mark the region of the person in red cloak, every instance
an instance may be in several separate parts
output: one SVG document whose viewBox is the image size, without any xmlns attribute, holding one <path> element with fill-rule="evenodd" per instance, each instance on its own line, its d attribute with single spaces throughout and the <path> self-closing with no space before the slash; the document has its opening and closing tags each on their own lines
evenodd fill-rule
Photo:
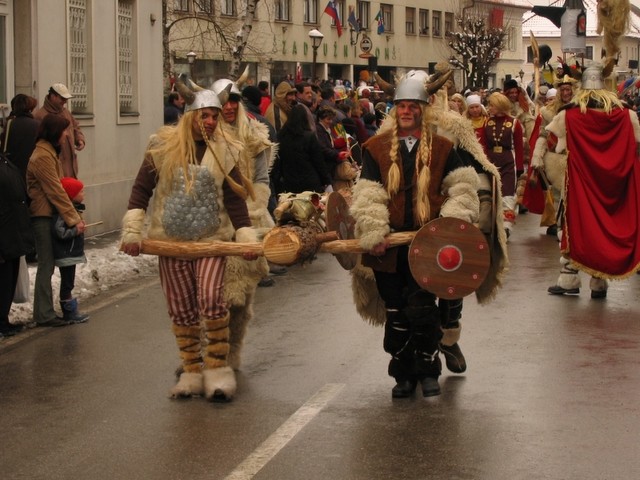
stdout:
<svg viewBox="0 0 640 480">
<path fill-rule="evenodd" d="M 546 129 L 558 137 L 558 142 L 566 142 L 568 154 L 564 188 L 564 203 L 562 215 L 561 262 L 563 266 L 557 283 L 549 288 L 548 292 L 555 295 L 578 294 L 581 285 L 578 270 L 591 274 L 591 298 L 605 298 L 607 294 L 607 280 L 626 278 L 640 270 L 640 164 L 637 145 L 640 141 L 640 127 L 635 111 L 625 108 L 615 93 L 605 89 L 603 69 L 600 65 L 585 68 L 582 77 L 582 84 L 571 103 L 556 116 Z"/>
</svg>

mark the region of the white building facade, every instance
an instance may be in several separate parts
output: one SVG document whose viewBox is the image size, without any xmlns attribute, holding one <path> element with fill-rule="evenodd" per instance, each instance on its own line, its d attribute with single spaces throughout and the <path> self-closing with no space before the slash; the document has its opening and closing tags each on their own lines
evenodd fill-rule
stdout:
<svg viewBox="0 0 640 480">
<path fill-rule="evenodd" d="M 338 0 L 334 3 L 343 27 L 340 37 L 333 18 L 325 12 L 328 0 L 260 0 L 257 5 L 256 16 L 244 57 L 251 67 L 251 78 L 276 83 L 288 74 L 294 77 L 299 69 L 303 78 L 311 77 L 313 66 L 313 47 L 308 33 L 315 28 L 325 37 L 316 52 L 316 78 L 321 79 L 346 79 L 352 82 L 359 80 L 361 71 L 369 69 L 369 60 L 361 55 L 366 52 L 376 57 L 378 73 L 388 80 L 414 68 L 432 70 L 438 62 L 446 61 L 451 54 L 445 34 L 457 28 L 455 18 L 459 15 L 482 15 L 507 32 L 506 48 L 494 69 L 493 82 L 500 87 L 508 74 L 514 75 L 522 66 L 522 15 L 531 5 L 524 0 L 434 0 L 426 1 L 396 0 L 376 1 Z M 227 75 L 230 52 L 220 34 L 232 39 L 242 24 L 247 0 L 169 0 L 168 20 L 173 69 L 177 74 L 188 72 L 187 53 L 194 52 L 197 56 L 194 72 L 195 80 L 203 86 Z M 348 23 L 350 6 L 362 30 L 359 34 Z M 217 31 L 212 31 L 211 22 L 215 22 Z"/>
<path fill-rule="evenodd" d="M 28 94 L 38 99 L 38 109 L 42 104 L 51 84 L 59 82 L 66 84 L 75 97 L 66 104 L 80 124 L 86 138 L 86 148 L 78 153 L 79 177 L 85 184 L 87 210 L 85 216 L 86 223 L 100 223 L 87 232 L 91 235 L 118 229 L 125 210 L 133 179 L 141 163 L 149 137 L 163 122 L 162 29 L 158 20 L 162 15 L 160 0 L 0 0 L 0 104 L 8 104 L 16 93 Z"/>
</svg>

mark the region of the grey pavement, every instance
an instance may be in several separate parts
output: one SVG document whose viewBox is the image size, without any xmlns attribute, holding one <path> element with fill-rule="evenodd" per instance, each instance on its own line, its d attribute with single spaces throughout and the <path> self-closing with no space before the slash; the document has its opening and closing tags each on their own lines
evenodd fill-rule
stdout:
<svg viewBox="0 0 640 480">
<path fill-rule="evenodd" d="M 92 316 L 87 324 L 38 331 L 9 344 L 0 341 L 0 432 L 0 478 L 5 479 L 278 479 L 497 479 L 632 479 L 640 477 L 640 275 L 612 284 L 606 300 L 590 300 L 586 275 L 581 294 L 570 298 L 549 296 L 545 289 L 556 280 L 559 265 L 557 243 L 537 225 L 538 215 L 520 215 L 509 247 L 512 264 L 503 289 L 492 303 L 480 307 L 472 296 L 465 300 L 461 345 L 470 366 L 463 376 L 443 371 L 440 397 L 391 400 L 392 380 L 386 374 L 388 358 L 382 350 L 382 329 L 369 326 L 354 313 L 348 275 L 330 255 L 320 254 L 312 265 L 291 267 L 272 287 L 257 289 L 254 318 L 247 335 L 237 397 L 230 404 L 211 404 L 202 399 L 179 401 L 167 399 L 178 357 L 157 278 L 135 282 L 85 305 Z"/>
</svg>

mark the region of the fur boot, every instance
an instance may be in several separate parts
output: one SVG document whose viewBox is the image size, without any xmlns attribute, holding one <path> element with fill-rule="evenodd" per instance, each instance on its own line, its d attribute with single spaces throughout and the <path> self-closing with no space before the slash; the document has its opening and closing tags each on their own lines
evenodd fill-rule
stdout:
<svg viewBox="0 0 640 480">
<path fill-rule="evenodd" d="M 182 363 L 178 382 L 170 391 L 171 398 L 183 398 L 203 394 L 203 381 L 201 372 L 202 366 L 201 344 L 200 335 L 201 329 L 199 325 L 184 326 L 174 325 L 172 327 L 177 343 Z"/>
<path fill-rule="evenodd" d="M 205 369 L 214 369 L 227 366 L 227 359 L 229 352 L 229 313 L 227 312 L 225 316 L 215 319 L 205 319 L 204 324 L 205 336 L 207 343 L 205 350 L 204 365 Z"/>
<path fill-rule="evenodd" d="M 234 370 L 230 367 L 227 366 L 219 368 L 207 369 L 203 370 L 205 396 L 209 401 L 216 402 L 227 402 L 231 401 L 237 390 L 237 385 Z"/>
<path fill-rule="evenodd" d="M 211 401 L 230 401 L 236 391 L 236 381 L 234 372 L 232 368 L 228 366 L 228 358 L 230 350 L 229 340 L 230 336 L 229 321 L 230 315 L 228 311 L 225 316 L 215 319 L 205 319 L 204 322 L 207 344 L 205 348 L 204 367 L 203 375 L 204 379 L 204 387 L 205 397 Z"/>
<path fill-rule="evenodd" d="M 559 276 L 556 285 L 549 287 L 548 292 L 552 294 L 579 294 L 581 283 L 578 270 L 572 267 L 570 263 L 570 259 L 563 257 L 561 257 L 560 261 L 562 268 Z"/>
<path fill-rule="evenodd" d="M 592 299 L 606 298 L 608 287 L 608 283 L 606 279 L 597 278 L 592 276 L 590 280 L 591 297 Z"/>
</svg>

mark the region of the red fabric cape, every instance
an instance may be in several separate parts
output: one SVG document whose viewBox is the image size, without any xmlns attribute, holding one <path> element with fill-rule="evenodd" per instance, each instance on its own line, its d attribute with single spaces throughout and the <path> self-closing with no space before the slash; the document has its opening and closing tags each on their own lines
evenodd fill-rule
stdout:
<svg viewBox="0 0 640 480">
<path fill-rule="evenodd" d="M 566 193 L 565 228 L 561 248 L 581 270 L 601 278 L 626 278 L 640 268 L 640 231 L 638 227 L 640 211 L 640 162 L 636 154 L 636 140 L 627 109 L 614 109 L 610 114 L 590 109 L 583 115 L 577 107 L 566 111 L 568 160 L 565 189 Z"/>
</svg>

